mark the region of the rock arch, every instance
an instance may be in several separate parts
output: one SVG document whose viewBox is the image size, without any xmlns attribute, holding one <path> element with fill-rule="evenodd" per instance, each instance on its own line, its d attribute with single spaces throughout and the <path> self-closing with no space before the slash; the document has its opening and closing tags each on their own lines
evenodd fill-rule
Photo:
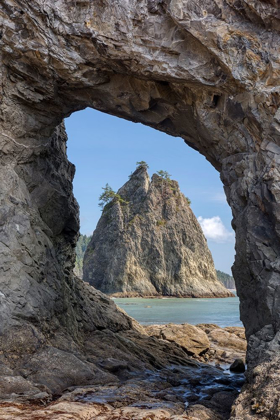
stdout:
<svg viewBox="0 0 280 420">
<path fill-rule="evenodd" d="M 270 372 L 279 373 L 279 304 L 280 294 L 279 191 L 280 131 L 279 64 L 279 17 L 276 1 L 221 0 L 216 2 L 183 0 L 99 0 L 35 1 L 7 0 L 1 3 L 1 130 L 0 137 L 1 181 L 0 224 L 1 332 L 0 341 L 5 361 L 15 368 L 21 359 L 28 370 L 27 354 L 32 354 L 33 366 L 40 362 L 38 355 L 50 340 L 63 352 L 71 345 L 73 357 L 82 335 L 108 328 L 112 331 L 131 328 L 130 321 L 122 314 L 105 316 L 101 306 L 110 304 L 75 279 L 72 274 L 74 247 L 79 226 L 77 205 L 72 194 L 73 167 L 66 159 L 66 139 L 62 120 L 73 112 L 87 106 L 153 127 L 184 139 L 186 143 L 200 152 L 219 170 L 233 215 L 233 226 L 236 232 L 236 258 L 233 269 L 241 302 L 241 318 L 245 325 L 248 342 L 248 385 L 240 397 L 232 418 L 242 418 L 259 410 L 268 418 L 276 418 L 279 412 L 278 397 L 273 394 L 277 379 Z M 259 398 L 263 386 L 267 397 L 251 412 L 249 406 L 253 396 Z M 36 372 L 28 375 L 31 382 L 36 382 Z"/>
</svg>

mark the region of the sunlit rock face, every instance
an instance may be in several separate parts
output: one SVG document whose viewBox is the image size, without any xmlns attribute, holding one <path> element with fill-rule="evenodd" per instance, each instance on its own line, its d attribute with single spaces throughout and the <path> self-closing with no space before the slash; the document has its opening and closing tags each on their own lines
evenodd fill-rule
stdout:
<svg viewBox="0 0 280 420">
<path fill-rule="evenodd" d="M 19 369 L 29 351 L 38 354 L 56 330 L 61 332 L 68 350 L 70 337 L 79 342 L 84 333 L 95 328 L 96 319 L 108 326 L 106 311 L 94 309 L 90 299 L 85 302 L 86 288 L 73 277 L 74 249 L 78 229 L 77 206 L 72 195 L 73 168 L 65 157 L 65 136 L 62 128 L 56 128 L 71 112 L 89 106 L 134 121 L 140 122 L 175 136 L 179 136 L 205 156 L 219 171 L 233 215 L 233 226 L 236 232 L 236 257 L 233 270 L 241 305 L 241 317 L 244 323 L 248 340 L 248 386 L 241 394 L 232 413 L 233 418 L 277 418 L 279 412 L 278 395 L 274 391 L 279 371 L 280 288 L 279 197 L 280 114 L 279 83 L 279 12 L 276 0 L 267 1 L 221 0 L 216 2 L 203 0 L 62 1 L 40 0 L 27 1 L 7 0 L 0 5 L 1 39 L 1 109 L 0 153 L 1 165 L 0 271 L 1 281 L 1 346 L 3 363 Z M 120 329 L 128 322 L 122 318 L 117 323 Z M 30 341 L 24 332 L 30 331 Z"/>
<path fill-rule="evenodd" d="M 145 166 L 139 166 L 129 179 L 119 190 L 116 197 L 106 205 L 85 253 L 83 279 L 104 293 L 120 297 L 149 296 L 202 297 L 225 297 L 234 296 L 217 279 L 212 257 L 201 228 L 190 207 L 189 201 L 180 190 L 177 182 L 154 174 L 151 181 Z"/>
</svg>

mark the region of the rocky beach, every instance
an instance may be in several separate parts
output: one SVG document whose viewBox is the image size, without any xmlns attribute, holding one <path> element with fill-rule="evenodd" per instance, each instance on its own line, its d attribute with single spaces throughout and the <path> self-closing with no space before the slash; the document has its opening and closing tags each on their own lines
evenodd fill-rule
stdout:
<svg viewBox="0 0 280 420">
<path fill-rule="evenodd" d="M 163 358 L 156 358 L 162 364 L 155 369 L 144 369 L 131 375 L 129 373 L 133 367 L 129 360 L 121 361 L 114 357 L 103 358 L 102 364 L 112 375 L 108 383 L 101 385 L 77 387 L 70 387 L 51 402 L 42 393 L 28 403 L 24 402 L 11 402 L 0 403 L 0 420 L 44 420 L 87 420 L 91 419 L 106 420 L 184 420 L 224 420 L 229 418 L 232 405 L 244 383 L 244 365 L 246 346 L 244 328 L 238 327 L 221 328 L 212 324 L 202 324 L 195 326 L 188 324 L 168 324 L 143 327 L 137 325 L 144 339 L 152 337 L 147 348 L 151 355 L 157 351 L 157 342 L 167 351 L 172 349 L 173 360 L 168 362 Z M 230 366 L 236 359 L 240 361 L 237 368 L 233 366 L 230 371 Z M 129 333 L 122 337 L 128 342 L 132 338 Z"/>
</svg>

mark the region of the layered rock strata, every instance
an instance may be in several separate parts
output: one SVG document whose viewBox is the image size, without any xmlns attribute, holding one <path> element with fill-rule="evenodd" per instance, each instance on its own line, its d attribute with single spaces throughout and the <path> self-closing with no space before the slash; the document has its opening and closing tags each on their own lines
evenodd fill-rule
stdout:
<svg viewBox="0 0 280 420">
<path fill-rule="evenodd" d="M 279 72 L 279 6 L 276 0 L 221 0 L 213 3 L 204 0 L 133 0 L 128 2 L 111 0 L 83 1 L 7 0 L 0 3 L 1 51 L 0 82 L 1 114 L 0 115 L 0 253 L 1 307 L 1 359 L 4 362 L 3 375 L 9 374 L 5 366 L 23 366 L 30 354 L 42 354 L 42 346 L 51 339 L 59 346 L 59 337 L 63 337 L 67 355 L 75 354 L 75 344 L 83 342 L 84 337 L 109 325 L 104 298 L 96 294 L 96 300 L 88 297 L 88 289 L 73 276 L 74 250 L 78 227 L 77 208 L 70 189 L 74 169 L 65 158 L 65 143 L 58 124 L 73 112 L 88 106 L 133 121 L 140 122 L 175 136 L 182 137 L 186 143 L 204 155 L 219 172 L 233 213 L 233 226 L 236 232 L 236 257 L 233 272 L 240 301 L 241 317 L 246 329 L 248 371 L 247 382 L 232 412 L 232 419 L 274 419 L 279 417 L 279 393 L 275 391 L 279 384 L 280 369 L 280 314 L 279 313 L 280 287 L 279 255 L 280 255 L 279 164 L 280 147 Z M 122 316 L 116 311 L 112 317 L 112 337 L 116 337 L 116 321 Z M 32 381 L 43 362 L 34 363 L 28 375 Z M 123 319 L 117 323 L 119 331 L 128 323 Z M 24 378 L 25 369 L 14 372 Z"/>
<path fill-rule="evenodd" d="M 147 334 L 154 337 L 176 343 L 182 347 L 189 355 L 196 356 L 200 356 L 204 354 L 208 351 L 210 347 L 210 343 L 208 338 L 205 332 L 201 329 L 194 326 L 190 324 L 183 324 L 152 325 L 144 327 Z"/>
<path fill-rule="evenodd" d="M 210 363 L 231 365 L 237 359 L 241 359 L 245 361 L 247 343 L 246 342 L 244 327 L 228 327 L 222 328 L 214 324 L 199 324 L 195 326 L 188 324 L 171 324 L 163 325 L 150 325 L 144 327 L 145 332 L 150 336 L 163 340 L 178 344 L 186 353 L 198 360 Z"/>
<path fill-rule="evenodd" d="M 120 188 L 117 195 L 121 200 L 115 198 L 106 205 L 85 253 L 83 269 L 83 279 L 102 292 L 120 297 L 127 296 L 159 296 L 194 297 L 227 297 L 232 295 L 217 279 L 214 263 L 201 228 L 190 207 L 188 199 L 182 194 L 176 181 L 165 179 L 154 173 L 150 181 L 146 166 L 140 166 L 130 177 L 129 181 Z"/>
</svg>

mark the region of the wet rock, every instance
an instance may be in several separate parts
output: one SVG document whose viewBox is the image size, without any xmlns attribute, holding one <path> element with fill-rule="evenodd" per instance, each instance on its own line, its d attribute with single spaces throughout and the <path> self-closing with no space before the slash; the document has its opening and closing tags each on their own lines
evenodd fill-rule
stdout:
<svg viewBox="0 0 280 420">
<path fill-rule="evenodd" d="M 165 325 L 154 325 L 145 327 L 146 334 L 159 338 L 179 344 L 188 354 L 197 356 L 203 354 L 209 349 L 210 345 L 209 341 L 206 334 L 200 329 L 192 325 L 188 324 L 169 324 Z"/>
<path fill-rule="evenodd" d="M 56 401 L 46 406 L 33 405 L 18 405 L 10 403 L 0 403 L 0 418 L 7 420 L 16 418 L 22 420 L 41 418 L 52 420 L 96 418 L 107 420 L 115 419 L 120 420 L 125 419 L 129 420 L 148 419 L 152 418 L 156 420 L 179 420 L 194 418 L 205 419 L 227 419 L 229 395 L 225 398 L 227 393 L 236 395 L 236 389 L 232 383 L 227 387 L 220 387 L 216 379 L 230 376 L 222 371 L 210 366 L 196 364 L 192 366 L 176 366 L 165 368 L 159 371 L 142 371 L 141 375 L 121 383 L 113 384 L 70 388 Z M 196 384 L 190 382 L 196 377 Z"/>
<path fill-rule="evenodd" d="M 219 407 L 223 407 L 224 411 L 230 413 L 231 409 L 232 406 L 234 401 L 238 395 L 238 392 L 234 391 L 223 390 L 223 391 L 216 392 L 211 399 L 211 403 L 212 405 L 216 405 Z"/>
<path fill-rule="evenodd" d="M 245 371 L 245 365 L 243 360 L 241 359 L 236 359 L 230 366 L 230 370 L 233 372 L 240 373 L 244 373 Z"/>
</svg>

